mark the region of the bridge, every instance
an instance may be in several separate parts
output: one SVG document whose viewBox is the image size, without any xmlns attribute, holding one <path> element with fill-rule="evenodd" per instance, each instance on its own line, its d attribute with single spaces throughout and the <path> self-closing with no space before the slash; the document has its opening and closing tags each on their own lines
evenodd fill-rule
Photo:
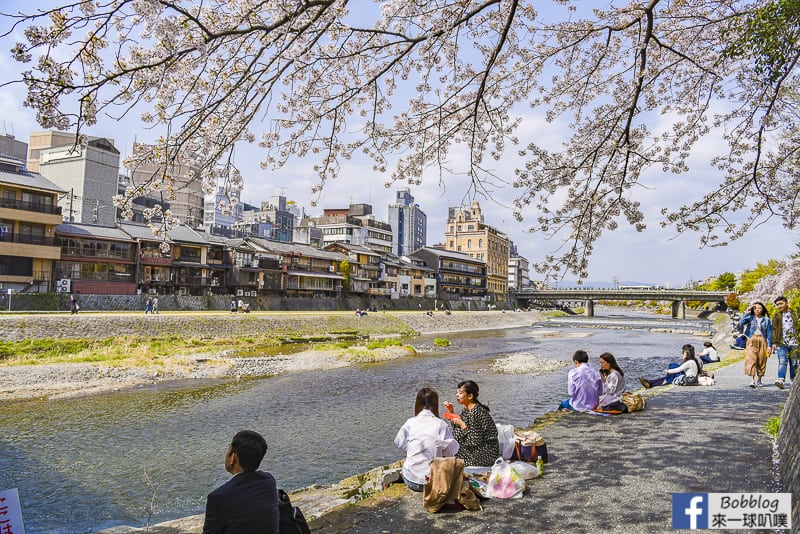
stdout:
<svg viewBox="0 0 800 534">
<path fill-rule="evenodd" d="M 685 302 L 693 301 L 723 303 L 730 292 L 722 291 L 703 291 L 676 289 L 548 289 L 542 290 L 530 288 L 515 291 L 512 296 L 520 307 L 528 307 L 531 302 L 583 302 L 586 316 L 594 317 L 594 302 L 599 301 L 628 301 L 632 300 L 666 302 L 672 302 L 672 318 L 685 318 Z"/>
</svg>

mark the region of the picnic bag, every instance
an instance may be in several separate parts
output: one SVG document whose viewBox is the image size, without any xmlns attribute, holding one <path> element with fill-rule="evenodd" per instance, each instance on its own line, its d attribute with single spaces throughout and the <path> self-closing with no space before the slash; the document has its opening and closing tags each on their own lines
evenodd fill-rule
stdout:
<svg viewBox="0 0 800 534">
<path fill-rule="evenodd" d="M 540 456 L 545 464 L 548 462 L 548 454 L 546 442 L 538 432 L 520 432 L 515 434 L 515 439 L 514 450 L 510 459 L 513 461 L 536 462 Z"/>
<path fill-rule="evenodd" d="M 627 407 L 629 412 L 639 411 L 645 409 L 646 402 L 644 398 L 639 394 L 635 394 L 628 391 L 624 391 L 622 395 L 621 400 Z"/>
<path fill-rule="evenodd" d="M 491 497 L 503 499 L 521 498 L 525 490 L 525 480 L 510 464 L 502 458 L 498 458 L 493 466 L 488 483 L 488 490 Z"/>
<path fill-rule="evenodd" d="M 283 489 L 278 489 L 279 505 L 279 530 L 280 534 L 310 534 L 310 529 L 304 515 L 300 509 L 292 504 L 288 495 Z"/>
</svg>

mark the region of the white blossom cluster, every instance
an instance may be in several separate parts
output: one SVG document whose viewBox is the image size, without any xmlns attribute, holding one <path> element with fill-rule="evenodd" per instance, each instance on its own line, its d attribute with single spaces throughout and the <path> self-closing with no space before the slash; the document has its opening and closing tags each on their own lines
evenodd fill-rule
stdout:
<svg viewBox="0 0 800 534">
<path fill-rule="evenodd" d="M 644 171 L 656 167 L 667 175 L 685 172 L 693 146 L 715 126 L 724 129 L 726 142 L 714 161 L 721 175 L 718 189 L 687 191 L 685 207 L 663 209 L 663 224 L 702 233 L 702 245 L 723 245 L 772 214 L 793 226 L 798 212 L 796 76 L 790 69 L 782 79 L 766 83 L 744 59 L 733 60 L 722 52 L 735 35 L 735 23 L 756 7 L 736 0 L 655 0 L 594 3 L 576 0 L 374 0 L 72 0 L 65 7 L 16 17 L 28 40 L 12 50 L 16 60 L 35 63 L 24 75 L 28 98 L 42 127 L 81 130 L 103 113 L 118 117 L 136 111 L 144 124 L 164 132 L 158 142 L 128 157 L 127 166 L 158 164 L 150 183 L 137 185 L 116 201 L 123 207 L 138 193 L 174 190 L 174 167 L 186 167 L 209 193 L 221 182 L 230 192 L 242 188 L 242 176 L 233 164 L 233 147 L 238 141 L 258 142 L 265 149 L 264 168 L 280 167 L 292 158 L 306 159 L 319 178 L 314 193 L 339 174 L 341 162 L 359 154 L 371 159 L 375 173 L 387 175 L 387 187 L 397 181 L 418 185 L 431 167 L 438 170 L 442 180 L 456 172 L 467 173 L 477 194 L 506 183 L 518 188 L 514 217 L 536 221 L 529 230 L 561 239 L 562 245 L 536 268 L 557 277 L 569 271 L 585 278 L 593 244 L 603 232 L 616 230 L 622 220 L 641 232 L 646 223 L 637 194 Z M 520 105 L 529 105 L 553 122 L 570 126 L 562 146 L 547 146 L 537 137 L 517 138 L 522 124 Z M 506 168 L 503 154 L 516 145 L 517 168 Z M 466 148 L 467 162 L 453 162 L 454 148 Z M 547 17 L 535 8 L 548 4 Z"/>
</svg>

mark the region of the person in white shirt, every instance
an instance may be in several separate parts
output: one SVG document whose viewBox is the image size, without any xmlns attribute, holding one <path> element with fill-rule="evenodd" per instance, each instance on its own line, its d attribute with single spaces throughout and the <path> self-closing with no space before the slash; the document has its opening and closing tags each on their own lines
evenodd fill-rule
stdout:
<svg viewBox="0 0 800 534">
<path fill-rule="evenodd" d="M 407 420 L 397 434 L 394 441 L 397 446 L 408 454 L 402 468 L 402 476 L 407 486 L 414 491 L 421 492 L 430 473 L 429 463 L 436 457 L 448 457 L 455 456 L 459 449 L 459 443 L 455 440 L 452 430 L 451 425 L 439 417 L 438 407 L 439 401 L 438 393 L 433 388 L 421 388 L 417 394 L 415 404 L 415 416 Z"/>
<path fill-rule="evenodd" d="M 702 363 L 710 363 L 719 362 L 720 359 L 714 346 L 711 341 L 707 341 L 703 343 L 704 348 L 698 356 Z"/>
<path fill-rule="evenodd" d="M 664 370 L 665 376 L 654 379 L 647 379 L 643 377 L 639 377 L 639 381 L 645 388 L 649 388 L 668 384 L 681 385 L 698 385 L 698 376 L 702 368 L 702 363 L 697 359 L 693 345 L 689 344 L 685 344 L 682 348 L 682 362 L 680 365 L 675 363 L 670 363 L 668 368 Z"/>
<path fill-rule="evenodd" d="M 603 384 L 603 391 L 598 402 L 598 408 L 604 408 L 608 406 L 621 401 L 622 394 L 625 390 L 625 384 L 624 373 L 618 364 L 613 354 L 607 352 L 600 355 L 600 368 L 599 372 L 602 378 Z"/>
</svg>

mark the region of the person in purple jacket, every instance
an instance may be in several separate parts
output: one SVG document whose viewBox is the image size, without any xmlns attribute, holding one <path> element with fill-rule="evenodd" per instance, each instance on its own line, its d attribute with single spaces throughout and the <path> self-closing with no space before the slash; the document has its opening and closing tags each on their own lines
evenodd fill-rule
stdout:
<svg viewBox="0 0 800 534">
<path fill-rule="evenodd" d="M 587 352 L 583 350 L 577 350 L 573 356 L 574 368 L 568 373 L 568 393 L 571 397 L 561 402 L 558 409 L 568 411 L 590 411 L 596 408 L 602 392 L 602 380 L 598 371 L 588 364 L 589 358 Z"/>
</svg>

